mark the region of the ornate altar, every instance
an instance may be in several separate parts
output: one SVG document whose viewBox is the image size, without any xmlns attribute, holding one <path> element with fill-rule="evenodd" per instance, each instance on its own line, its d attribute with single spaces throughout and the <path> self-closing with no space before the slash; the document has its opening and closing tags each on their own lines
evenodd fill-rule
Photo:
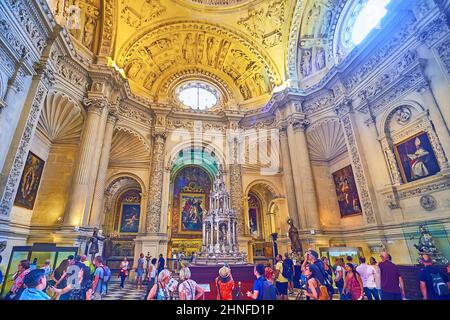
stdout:
<svg viewBox="0 0 450 320">
<path fill-rule="evenodd" d="M 202 227 L 202 249 L 196 258 L 196 263 L 201 264 L 235 263 L 245 263 L 246 259 L 245 254 L 238 252 L 237 235 L 237 218 L 236 211 L 230 207 L 230 197 L 225 185 L 221 167 L 214 181 L 213 190 L 210 195 L 210 209 L 204 217 Z"/>
</svg>

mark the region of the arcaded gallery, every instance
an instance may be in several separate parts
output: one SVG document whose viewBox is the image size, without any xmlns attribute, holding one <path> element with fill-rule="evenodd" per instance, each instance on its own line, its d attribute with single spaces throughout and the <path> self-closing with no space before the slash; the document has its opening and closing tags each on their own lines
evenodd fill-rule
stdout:
<svg viewBox="0 0 450 320">
<path fill-rule="evenodd" d="M 69 280 L 71 267 L 81 263 L 88 267 L 80 278 L 90 279 L 84 299 L 123 300 L 167 298 L 193 300 L 199 291 L 204 298 L 224 300 L 230 279 L 233 298 L 263 299 L 262 286 L 253 285 L 258 275 L 277 288 L 277 297 L 285 300 L 322 299 L 320 276 L 315 294 L 313 265 L 319 260 L 332 281 L 329 299 L 344 299 L 346 289 L 361 286 L 359 300 L 370 298 L 366 290 L 377 289 L 388 301 L 391 293 L 385 283 L 396 267 L 404 300 L 447 296 L 450 249 L 450 0 L 1 0 L 0 13 L 0 299 L 24 299 L 44 294 L 46 299 L 62 299 L 79 288 Z M 381 271 L 381 284 L 371 287 L 370 275 L 361 269 Z M 198 285 L 193 293 L 183 289 L 188 280 Z M 427 277 L 425 269 L 437 270 L 440 279 Z M 290 291 L 283 295 L 285 279 Z M 338 291 L 340 279 L 344 285 L 344 292 Z M 265 276 L 256 266 L 264 264 Z"/>
</svg>

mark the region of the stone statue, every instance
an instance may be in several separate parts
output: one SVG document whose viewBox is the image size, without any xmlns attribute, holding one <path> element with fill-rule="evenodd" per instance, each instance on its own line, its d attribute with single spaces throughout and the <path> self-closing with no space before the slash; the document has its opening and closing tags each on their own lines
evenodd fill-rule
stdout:
<svg viewBox="0 0 450 320">
<path fill-rule="evenodd" d="M 289 236 L 291 243 L 291 248 L 293 253 L 302 253 L 302 245 L 299 237 L 299 233 L 298 229 L 294 226 L 294 223 L 292 219 L 288 219 L 287 222 L 290 226 L 289 231 Z"/>
<path fill-rule="evenodd" d="M 91 261 L 93 264 L 95 256 L 99 253 L 99 241 L 104 241 L 105 237 L 99 235 L 99 230 L 96 228 L 94 228 L 93 235 L 89 240 L 86 245 L 85 254 L 87 255 L 91 255 Z"/>
<path fill-rule="evenodd" d="M 87 48 L 91 50 L 92 49 L 93 39 L 94 38 L 95 26 L 96 24 L 94 19 L 90 17 L 88 17 L 85 24 L 84 28 L 84 32 L 83 43 Z"/>
<path fill-rule="evenodd" d="M 420 235 L 418 244 L 414 244 L 414 246 L 419 252 L 419 260 L 418 258 L 419 263 L 424 255 L 430 256 L 433 262 L 437 264 L 447 264 L 448 260 L 441 254 L 435 244 L 433 237 L 429 231 L 423 225 L 419 227 Z"/>
</svg>

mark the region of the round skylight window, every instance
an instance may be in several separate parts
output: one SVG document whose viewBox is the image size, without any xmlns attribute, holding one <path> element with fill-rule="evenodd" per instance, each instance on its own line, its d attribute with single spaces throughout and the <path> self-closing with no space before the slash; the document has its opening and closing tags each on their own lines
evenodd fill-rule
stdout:
<svg viewBox="0 0 450 320">
<path fill-rule="evenodd" d="M 219 101 L 219 96 L 216 90 L 204 83 L 191 82 L 180 87 L 177 91 L 177 97 L 180 102 L 184 105 L 190 108 L 198 110 L 205 110 L 213 107 L 217 105 Z"/>
</svg>

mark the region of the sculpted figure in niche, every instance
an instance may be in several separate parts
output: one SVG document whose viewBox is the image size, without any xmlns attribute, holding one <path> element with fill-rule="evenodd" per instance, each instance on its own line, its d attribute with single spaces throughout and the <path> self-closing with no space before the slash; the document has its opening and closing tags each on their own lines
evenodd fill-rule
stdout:
<svg viewBox="0 0 450 320">
<path fill-rule="evenodd" d="M 305 77 L 309 76 L 311 73 L 311 67 L 312 69 L 311 60 L 311 53 L 309 50 L 305 50 L 303 51 L 302 60 L 302 75 Z"/>
<path fill-rule="evenodd" d="M 183 44 L 182 50 L 183 56 L 183 57 L 187 63 L 194 63 L 195 61 L 195 51 L 196 51 L 195 47 L 196 43 L 195 39 L 191 33 L 188 33 Z"/>
<path fill-rule="evenodd" d="M 265 83 L 263 75 L 259 73 L 256 73 L 253 78 L 255 82 L 257 89 L 258 87 L 259 93 L 260 95 L 264 94 L 266 91 Z"/>
<path fill-rule="evenodd" d="M 320 47 L 318 47 L 316 53 L 316 66 L 317 70 L 322 70 L 326 65 L 326 61 L 325 52 L 324 48 Z"/>
<path fill-rule="evenodd" d="M 209 37 L 207 41 L 207 47 L 206 51 L 207 55 L 207 59 L 208 65 L 213 66 L 214 66 L 216 59 L 216 55 L 217 47 L 216 49 L 217 41 L 214 37 Z"/>
<path fill-rule="evenodd" d="M 94 19 L 88 16 L 85 24 L 84 31 L 83 43 L 87 48 L 92 49 L 94 34 L 96 24 Z"/>
<path fill-rule="evenodd" d="M 75 38 L 79 39 L 80 34 L 81 22 L 80 15 L 81 17 L 81 12 L 80 8 L 76 5 L 70 5 L 67 10 L 67 25 L 66 23 L 67 28 L 70 32 Z"/>
</svg>

